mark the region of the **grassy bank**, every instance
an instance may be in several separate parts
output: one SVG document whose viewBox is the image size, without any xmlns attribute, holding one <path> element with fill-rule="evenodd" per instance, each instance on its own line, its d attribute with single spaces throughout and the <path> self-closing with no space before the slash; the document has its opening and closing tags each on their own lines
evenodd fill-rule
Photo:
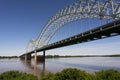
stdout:
<svg viewBox="0 0 120 80">
<path fill-rule="evenodd" d="M 40 79 L 36 78 L 38 77 L 31 74 L 24 73 L 16 71 L 11 71 L 5 72 L 1 74 L 0 75 L 0 80 L 120 80 L 120 72 L 112 69 L 107 70 L 103 70 L 95 73 L 96 74 L 91 74 L 84 71 L 79 70 L 74 68 L 67 68 L 69 69 L 64 69 L 63 71 L 55 73 L 56 74 L 51 73 L 45 74 L 47 75 L 41 74 L 41 78 Z"/>
</svg>

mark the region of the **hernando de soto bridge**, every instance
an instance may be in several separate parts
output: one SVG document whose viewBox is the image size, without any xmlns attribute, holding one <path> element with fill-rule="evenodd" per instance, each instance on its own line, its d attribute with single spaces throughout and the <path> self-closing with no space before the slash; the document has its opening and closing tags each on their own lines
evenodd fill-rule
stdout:
<svg viewBox="0 0 120 80">
<path fill-rule="evenodd" d="M 36 40 L 30 40 L 30 41 L 27 47 L 27 51 L 26 53 L 21 55 L 20 57 L 25 59 L 26 60 L 31 60 L 31 54 L 35 53 L 34 54 L 34 59 L 36 62 L 37 58 L 37 52 L 39 52 L 43 51 L 43 58 L 45 61 L 45 51 L 48 50 L 61 47 L 72 45 L 95 40 L 111 37 L 115 36 L 120 35 L 120 3 L 116 1 L 112 0 L 79 0 L 78 2 L 72 3 L 73 4 L 67 6 L 60 10 L 54 15 L 53 15 L 44 27 L 39 36 Z M 102 25 L 96 27 L 85 31 L 73 36 L 48 44 L 50 40 L 57 31 L 66 24 L 77 20 L 87 19 L 91 19 L 92 18 L 96 18 L 100 20 L 112 20 L 112 21 L 106 24 Z M 91 21 L 90 24 L 88 25 L 91 25 Z"/>
</svg>

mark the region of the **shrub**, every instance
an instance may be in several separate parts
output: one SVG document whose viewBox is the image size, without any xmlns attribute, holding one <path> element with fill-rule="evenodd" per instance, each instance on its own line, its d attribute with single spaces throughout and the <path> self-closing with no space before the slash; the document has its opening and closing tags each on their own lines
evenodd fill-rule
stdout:
<svg viewBox="0 0 120 80">
<path fill-rule="evenodd" d="M 97 80 L 120 80 L 120 72 L 117 71 L 112 69 L 108 69 L 110 70 L 104 70 L 97 72 L 96 71 L 96 76 Z"/>
<path fill-rule="evenodd" d="M 88 72 L 83 71 L 73 68 L 67 68 L 69 69 L 65 69 L 62 71 L 54 74 L 50 73 L 43 77 L 41 80 L 120 80 L 120 72 L 117 71 L 112 69 L 107 70 L 103 70 L 95 73 L 94 75 L 92 74 L 86 73 Z"/>
<path fill-rule="evenodd" d="M 40 80 L 53 80 L 53 78 L 54 74 L 50 73 L 49 73 L 46 75 L 41 77 Z"/>
<path fill-rule="evenodd" d="M 64 70 L 55 74 L 52 74 L 50 73 L 40 80 L 95 80 L 95 79 L 94 75 L 92 75 L 88 73 L 87 73 L 84 71 L 82 71 L 77 69 L 71 68 L 67 68 L 69 69 L 64 69 Z"/>
<path fill-rule="evenodd" d="M 117 71 L 112 69 L 107 70 L 103 70 L 95 73 L 95 75 L 87 73 L 88 72 L 83 71 L 73 68 L 67 68 L 69 69 L 64 69 L 63 71 L 55 73 L 56 74 L 49 73 L 46 75 L 44 75 L 43 71 L 41 77 L 41 79 L 39 80 L 120 80 L 120 72 Z M 0 80 L 38 80 L 37 76 L 34 76 L 34 75 L 21 72 L 15 71 L 8 71 L 6 72 L 5 72 L 1 74 L 0 75 Z"/>
<path fill-rule="evenodd" d="M 16 71 L 8 71 L 6 72 L 5 72 L 1 74 L 0 75 L 0 80 L 37 80 L 39 79 L 35 76 L 31 74 L 24 73 Z"/>
</svg>

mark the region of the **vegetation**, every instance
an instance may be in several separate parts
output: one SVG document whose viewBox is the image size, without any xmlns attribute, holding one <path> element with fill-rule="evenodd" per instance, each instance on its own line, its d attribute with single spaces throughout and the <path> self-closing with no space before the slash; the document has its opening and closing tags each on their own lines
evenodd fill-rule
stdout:
<svg viewBox="0 0 120 80">
<path fill-rule="evenodd" d="M 97 80 L 120 80 L 120 72 L 117 71 L 112 69 L 108 69 L 110 70 L 104 70 L 97 72 L 96 73 Z"/>
<path fill-rule="evenodd" d="M 120 57 L 120 54 L 116 54 L 114 55 L 110 55 L 110 57 Z"/>
<path fill-rule="evenodd" d="M 0 75 L 0 80 L 37 80 L 39 79 L 35 76 L 34 75 L 21 72 L 15 71 L 7 71 L 9 72 L 5 72 L 1 74 Z"/>
<path fill-rule="evenodd" d="M 56 55 L 46 55 L 45 58 L 64 58 L 77 57 L 120 57 L 120 54 L 116 54 L 112 55 L 71 55 L 73 56 L 69 55 L 64 56 Z M 40 56 L 36 56 L 39 58 L 43 57 L 39 55 Z"/>
<path fill-rule="evenodd" d="M 92 75 L 88 73 L 87 73 L 84 71 L 82 71 L 77 69 L 67 68 L 69 69 L 64 69 L 64 70 L 55 74 L 50 73 L 48 74 L 44 77 L 43 76 L 41 80 L 95 80 L 94 77 L 95 79 L 94 75 Z"/>
<path fill-rule="evenodd" d="M 87 73 L 87 72 L 72 68 L 67 68 L 69 69 L 64 69 L 64 70 L 55 74 L 50 73 L 40 79 L 43 80 L 120 80 L 120 72 L 117 71 L 112 69 L 107 70 L 103 70 L 95 73 L 96 74 L 91 74 Z"/>
<path fill-rule="evenodd" d="M 18 58 L 18 56 L 0 56 L 0 59 L 4 59 L 8 58 L 9 59 L 14 58 Z"/>
<path fill-rule="evenodd" d="M 58 55 L 46 55 L 45 58 L 63 58 L 76 57 L 120 57 L 120 54 L 116 54 L 112 55 L 71 55 L 73 56 L 69 55 L 62 56 Z M 19 58 L 19 56 L 0 56 L 0 59 L 4 59 L 9 58 L 7 59 L 15 58 Z M 41 58 L 44 56 L 39 55 L 36 57 Z M 32 58 L 34 57 L 33 55 Z"/>
<path fill-rule="evenodd" d="M 96 74 L 91 74 L 84 71 L 79 70 L 74 68 L 67 68 L 69 69 L 64 69 L 63 71 L 55 73 L 56 74 L 50 73 L 49 73 L 45 75 L 44 74 L 43 72 L 40 79 L 41 80 L 120 80 L 120 72 L 112 69 L 107 70 L 103 70 L 95 73 Z M 35 76 L 34 75 L 21 72 L 15 71 L 7 71 L 9 72 L 5 72 L 1 74 L 0 75 L 0 80 L 37 80 L 39 79 Z"/>
</svg>

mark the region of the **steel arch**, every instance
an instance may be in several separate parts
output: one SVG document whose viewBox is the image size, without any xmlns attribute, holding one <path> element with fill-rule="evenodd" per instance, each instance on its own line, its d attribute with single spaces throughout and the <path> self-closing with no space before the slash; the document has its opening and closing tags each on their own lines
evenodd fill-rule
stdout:
<svg viewBox="0 0 120 80">
<path fill-rule="evenodd" d="M 51 18 L 44 27 L 38 38 L 34 41 L 33 40 L 34 48 L 34 49 L 39 48 L 47 44 L 48 44 L 48 43 L 51 38 L 59 28 L 68 23 L 72 21 L 78 20 L 79 19 L 88 18 L 92 18 L 107 19 L 120 19 L 120 3 L 118 3 L 113 0 L 79 0 L 79 1 L 67 6 L 60 10 L 53 16 Z"/>
</svg>

